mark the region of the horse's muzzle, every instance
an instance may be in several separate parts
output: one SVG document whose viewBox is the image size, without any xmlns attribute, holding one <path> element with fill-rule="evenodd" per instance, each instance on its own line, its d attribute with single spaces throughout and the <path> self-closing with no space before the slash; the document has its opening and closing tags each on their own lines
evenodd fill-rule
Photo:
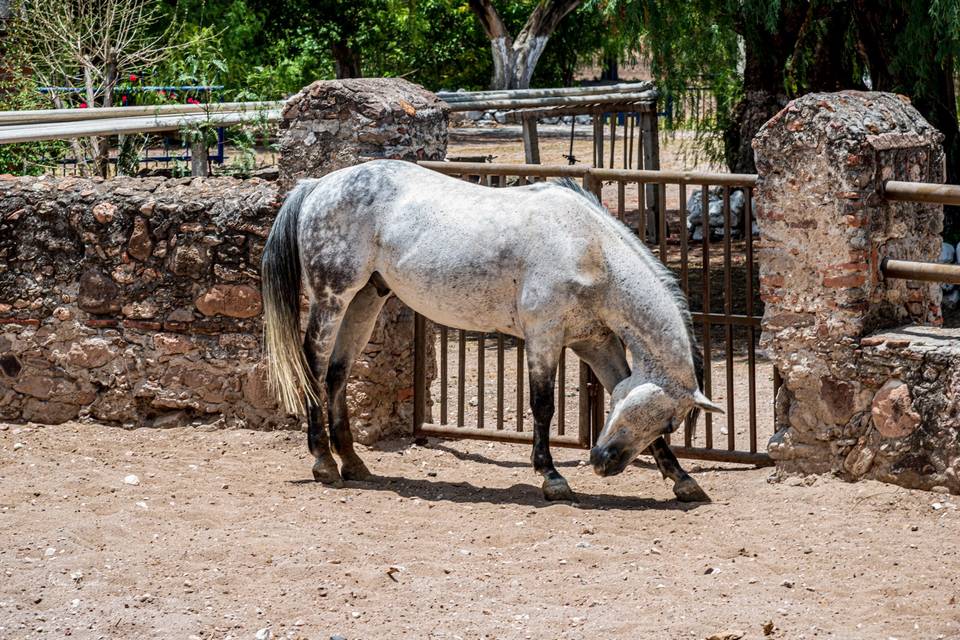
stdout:
<svg viewBox="0 0 960 640">
<path fill-rule="evenodd" d="M 611 446 L 601 447 L 597 446 L 592 449 L 590 455 L 590 462 L 594 469 L 595 473 L 603 477 L 616 475 L 622 472 L 630 462 L 632 458 L 630 451 L 616 446 Z"/>
</svg>

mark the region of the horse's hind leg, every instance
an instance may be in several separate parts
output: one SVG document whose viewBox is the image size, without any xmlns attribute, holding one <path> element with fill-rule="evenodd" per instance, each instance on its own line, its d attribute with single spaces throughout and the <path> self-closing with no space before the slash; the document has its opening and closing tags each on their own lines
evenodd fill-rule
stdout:
<svg viewBox="0 0 960 640">
<path fill-rule="evenodd" d="M 323 380 L 326 375 L 327 365 L 341 319 L 343 315 L 343 304 L 340 300 L 327 303 L 313 303 L 310 308 L 303 348 L 306 359 L 315 380 Z M 331 454 L 327 433 L 324 427 L 324 413 L 322 405 L 307 398 L 307 435 L 309 452 L 315 457 L 313 473 L 315 481 L 334 484 L 339 483 L 341 479 L 336 463 Z"/>
<path fill-rule="evenodd" d="M 366 285 L 354 298 L 349 305 L 340 328 L 326 377 L 327 396 L 329 405 L 330 436 L 334 451 L 342 459 L 340 474 L 344 480 L 364 480 L 370 478 L 370 472 L 356 453 L 350 428 L 346 399 L 346 387 L 352 365 L 368 341 L 380 311 L 390 294 L 385 287 L 379 288 L 372 282 Z"/>
</svg>

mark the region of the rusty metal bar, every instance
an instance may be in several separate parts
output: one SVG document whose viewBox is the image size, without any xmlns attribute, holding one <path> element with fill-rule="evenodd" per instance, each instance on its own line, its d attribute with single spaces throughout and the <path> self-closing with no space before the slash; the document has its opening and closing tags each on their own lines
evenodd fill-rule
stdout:
<svg viewBox="0 0 960 640">
<path fill-rule="evenodd" d="M 890 279 L 904 279 L 920 281 L 937 282 L 948 284 L 960 284 L 960 265 L 898 260 L 884 257 L 881 262 L 880 270 L 884 277 Z"/>
<path fill-rule="evenodd" d="M 425 317 L 419 314 L 415 314 L 414 331 L 414 391 L 413 400 L 414 404 L 413 417 L 413 423 L 414 433 L 417 433 L 423 424 L 425 416 L 426 398 L 426 334 Z"/>
<path fill-rule="evenodd" d="M 581 178 L 588 173 L 598 180 L 614 181 L 621 180 L 654 184 L 672 184 L 682 182 L 694 185 L 714 185 L 747 188 L 756 186 L 757 175 L 751 174 L 730 174 L 660 170 L 619 169 L 609 168 L 590 168 L 585 166 L 455 162 L 435 161 L 419 161 L 420 166 L 446 174 L 459 175 L 467 174 L 476 175 L 498 174 L 537 177 L 567 177 Z"/>
<path fill-rule="evenodd" d="M 477 334 L 477 347 L 478 351 L 477 360 L 478 369 L 477 388 L 477 428 L 483 429 L 485 421 L 484 409 L 485 379 L 485 335 L 481 332 Z"/>
<path fill-rule="evenodd" d="M 516 390 L 516 428 L 517 432 L 523 432 L 524 412 L 524 341 L 517 339 L 516 366 L 517 385 Z"/>
<path fill-rule="evenodd" d="M 728 450 L 735 450 L 735 422 L 733 364 L 733 328 L 731 324 L 726 324 L 724 328 L 725 334 L 725 360 L 726 396 L 727 446 Z M 724 236 L 724 261 L 723 265 L 724 285 L 724 314 L 729 316 L 732 312 L 732 250 L 731 246 L 732 224 L 730 206 L 730 187 L 723 187 Z"/>
<path fill-rule="evenodd" d="M 504 335 L 498 332 L 497 337 L 497 419 L 496 426 L 497 430 L 503 430 L 504 418 L 504 384 L 505 374 L 504 351 Z"/>
<path fill-rule="evenodd" d="M 659 259 L 665 266 L 667 263 L 667 246 L 666 241 L 667 235 L 666 212 L 666 184 L 659 184 L 656 191 L 657 195 L 657 206 L 656 213 L 657 217 L 659 248 Z"/>
<path fill-rule="evenodd" d="M 441 380 L 440 389 L 440 424 L 446 424 L 448 416 L 448 328 L 441 325 L 440 330 L 441 355 L 440 353 L 440 376 Z"/>
<path fill-rule="evenodd" d="M 525 444 L 532 443 L 532 433 L 473 429 L 461 429 L 440 425 L 424 425 L 417 435 L 456 439 L 461 438 L 500 442 Z M 550 444 L 554 446 L 572 448 L 586 448 L 579 440 L 570 436 L 558 437 L 550 437 Z"/>
<path fill-rule="evenodd" d="M 457 409 L 458 417 L 457 426 L 462 428 L 465 424 L 465 387 L 466 365 L 466 331 L 459 329 L 458 340 L 458 405 Z"/>
<path fill-rule="evenodd" d="M 566 347 L 561 350 L 558 366 L 558 375 L 559 379 L 556 386 L 558 399 L 557 404 L 557 433 L 561 436 L 565 435 L 566 419 L 566 395 L 565 391 L 566 387 Z"/>
<path fill-rule="evenodd" d="M 948 205 L 960 205 L 960 185 L 953 185 L 898 181 L 889 180 L 884 183 L 883 194 L 887 200 L 894 201 L 918 202 Z"/>
<path fill-rule="evenodd" d="M 687 447 L 672 447 L 674 454 L 679 458 L 721 462 L 728 462 L 761 466 L 773 466 L 773 461 L 767 453 L 722 450 L 707 448 Z"/>
<path fill-rule="evenodd" d="M 751 452 L 757 452 L 757 416 L 756 393 L 756 373 L 755 330 L 753 326 L 747 326 L 748 373 L 749 433 L 749 444 Z M 746 283 L 746 315 L 752 317 L 754 314 L 754 289 L 753 272 L 754 268 L 753 251 L 752 216 L 752 189 L 745 189 L 744 223 L 745 243 Z"/>
<path fill-rule="evenodd" d="M 617 201 L 617 216 L 620 221 L 623 222 L 625 218 L 625 182 L 621 180 L 617 180 L 617 187 L 618 192 Z"/>
<path fill-rule="evenodd" d="M 711 325 L 710 320 L 710 269 L 709 265 L 710 243 L 709 204 L 709 191 L 707 185 L 703 185 L 701 189 L 703 218 L 702 223 L 703 234 L 702 259 L 702 293 L 703 323 L 702 327 L 703 335 L 704 383 L 703 392 L 710 398 L 712 391 Z M 705 412 L 705 442 L 708 449 L 712 448 L 713 444 L 712 423 L 712 416 L 711 412 Z"/>
</svg>

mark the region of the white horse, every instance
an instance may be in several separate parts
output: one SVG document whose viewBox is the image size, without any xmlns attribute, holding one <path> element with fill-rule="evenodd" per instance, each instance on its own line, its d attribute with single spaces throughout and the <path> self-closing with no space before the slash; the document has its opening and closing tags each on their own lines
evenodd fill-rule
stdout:
<svg viewBox="0 0 960 640">
<path fill-rule="evenodd" d="M 385 160 L 366 163 L 300 182 L 287 198 L 274 223 L 262 259 L 266 351 L 271 379 L 286 410 L 307 412 L 309 449 L 315 457 L 314 478 L 321 482 L 369 478 L 370 473 L 353 449 L 345 400 L 345 386 L 353 362 L 367 342 L 379 312 L 391 292 L 417 312 L 438 323 L 464 330 L 505 333 L 525 340 L 534 426 L 533 468 L 544 477 L 543 490 L 546 499 L 573 500 L 571 489 L 553 465 L 548 442 L 559 356 L 566 345 L 590 365 L 612 397 L 608 418 L 589 459 L 597 473 L 604 476 L 619 473 L 648 447 L 680 500 L 709 500 L 702 490 L 682 469 L 663 438 L 700 409 L 720 411 L 700 390 L 702 367 L 685 300 L 671 273 L 593 197 L 570 180 L 503 189 L 474 185 L 406 162 Z M 301 340 L 299 313 L 301 275 L 311 302 L 305 338 Z M 325 382 L 329 408 L 329 441 L 323 427 L 320 380 Z M 330 442 L 342 461 L 339 471 L 330 451 Z M 628 366 L 625 345 L 633 359 Z"/>
</svg>

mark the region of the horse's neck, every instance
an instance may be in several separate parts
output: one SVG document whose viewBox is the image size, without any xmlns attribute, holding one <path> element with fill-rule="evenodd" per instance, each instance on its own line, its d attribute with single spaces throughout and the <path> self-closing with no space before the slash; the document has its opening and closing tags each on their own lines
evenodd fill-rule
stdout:
<svg viewBox="0 0 960 640">
<path fill-rule="evenodd" d="M 609 280 L 616 287 L 608 292 L 607 316 L 606 321 L 608 327 L 621 337 L 631 354 L 631 368 L 633 375 L 684 388 L 696 387 L 696 383 L 691 364 L 690 345 L 685 322 L 669 292 L 664 290 L 654 274 L 648 274 L 652 280 L 637 277 L 638 273 L 649 273 L 649 269 L 637 263 L 631 265 L 632 259 L 620 263 L 623 270 L 635 269 L 632 274 L 626 272 Z"/>
</svg>

